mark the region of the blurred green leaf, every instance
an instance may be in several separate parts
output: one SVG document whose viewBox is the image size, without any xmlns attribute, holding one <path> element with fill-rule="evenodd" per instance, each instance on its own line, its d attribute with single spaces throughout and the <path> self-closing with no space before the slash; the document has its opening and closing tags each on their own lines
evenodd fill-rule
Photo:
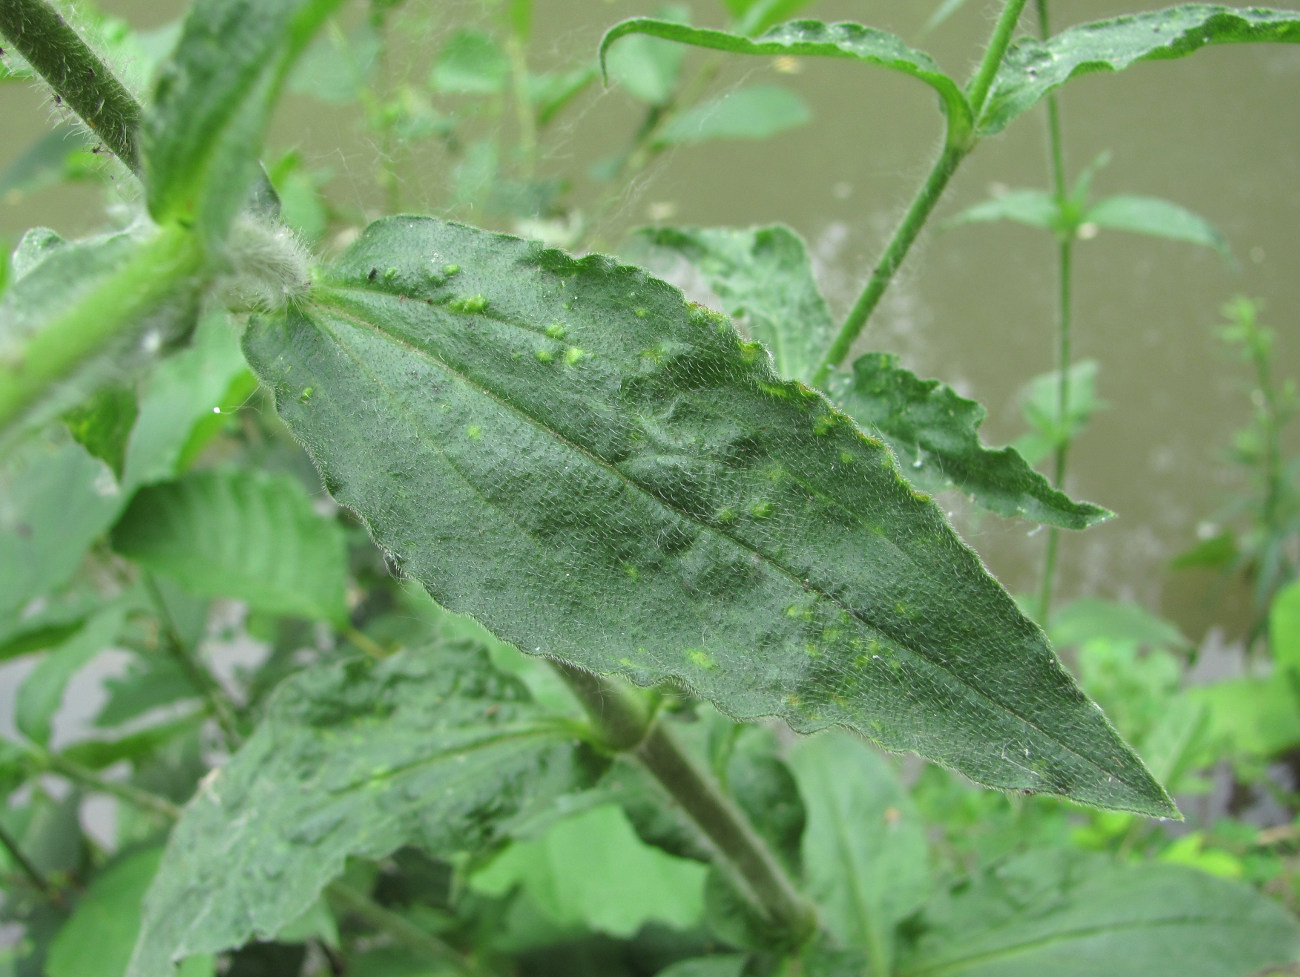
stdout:
<svg viewBox="0 0 1300 977">
<path fill-rule="evenodd" d="M 1002 221 L 1006 220 L 1043 229 L 1055 229 L 1059 223 L 1059 209 L 1053 196 L 1045 191 L 1033 190 L 1014 190 L 965 209 L 956 215 L 943 221 L 942 227 L 951 227 L 969 223 Z"/>
<path fill-rule="evenodd" d="M 791 19 L 804 7 L 809 5 L 810 0 L 723 0 L 733 19 L 733 28 L 736 33 L 751 35 L 763 32 L 774 25 Z"/>
<path fill-rule="evenodd" d="M 91 617 L 83 628 L 61 645 L 46 654 L 22 683 L 15 702 L 14 721 L 18 729 L 32 741 L 43 747 L 49 746 L 53 719 L 61 706 L 67 685 L 79 670 L 118 638 L 124 622 L 125 606 L 115 603 Z"/>
<path fill-rule="evenodd" d="M 741 977 L 747 962 L 747 956 L 740 954 L 728 954 L 724 953 L 710 956 L 683 960 L 673 964 L 657 972 L 655 977 Z"/>
<path fill-rule="evenodd" d="M 9 164 L 0 175 L 0 197 L 8 203 L 15 202 L 24 195 L 70 178 L 76 178 L 85 174 L 78 167 L 69 167 L 69 159 L 75 154 L 87 153 L 90 147 L 83 132 L 71 123 L 61 123 L 33 142 L 31 146 Z"/>
<path fill-rule="evenodd" d="M 854 361 L 851 382 L 834 390 L 845 411 L 869 429 L 878 430 L 893 449 L 909 480 L 925 491 L 938 492 L 954 487 L 983 507 L 1004 517 L 1021 517 L 1070 529 L 1085 529 L 1110 517 L 1110 511 L 1090 503 L 1072 501 L 1032 468 L 1014 447 L 991 449 L 984 446 L 977 433 L 987 414 L 982 405 L 962 397 L 938 380 L 923 380 L 900 366 L 897 354 L 867 353 Z"/>
<path fill-rule="evenodd" d="M 1220 745 L 1221 752 L 1248 758 L 1270 758 L 1300 744 L 1300 701 L 1293 681 L 1286 672 L 1278 671 L 1267 677 L 1248 677 L 1221 681 L 1211 685 L 1191 687 L 1187 693 L 1193 700 L 1204 703 L 1209 711 L 1210 738 Z"/>
<path fill-rule="evenodd" d="M 1077 600 L 1053 612 L 1050 633 L 1055 647 L 1076 647 L 1091 641 L 1123 642 L 1134 646 L 1181 650 L 1191 647 L 1191 643 L 1173 623 L 1156 615 L 1136 603 L 1086 598 Z"/>
<path fill-rule="evenodd" d="M 1279 667 L 1288 669 L 1300 677 L 1300 579 L 1290 583 L 1277 592 L 1269 609 L 1269 640 L 1273 658 Z"/>
<path fill-rule="evenodd" d="M 804 241 L 793 231 L 780 225 L 743 230 L 654 228 L 640 232 L 653 246 L 675 250 L 694 266 L 722 301 L 727 312 L 742 321 L 750 337 L 763 343 L 772 353 L 777 373 L 787 378 L 809 379 L 835 332 L 831 313 L 816 284 Z"/>
<path fill-rule="evenodd" d="M 132 733 L 109 739 L 86 739 L 70 745 L 61 751 L 61 755 L 86 768 L 93 770 L 102 770 L 122 761 L 130 761 L 135 764 L 154 755 L 187 734 L 195 733 L 207 717 L 202 711 L 196 711 L 175 721 L 160 723 Z"/>
<path fill-rule="evenodd" d="M 589 930 L 627 939 L 652 920 L 680 930 L 695 926 L 701 918 L 705 868 L 698 863 L 673 857 L 640 842 L 619 806 L 603 805 L 558 822 L 540 839 L 514 843 L 469 880 L 473 890 L 500 897 L 518 887 L 527 892 L 538 908 L 560 925 L 580 925 Z"/>
<path fill-rule="evenodd" d="M 684 52 L 680 46 L 654 37 L 635 37 L 620 45 L 617 53 L 611 52 L 605 57 L 602 50 L 602 67 L 608 80 L 620 85 L 636 98 L 653 106 L 661 106 L 669 103 L 677 89 Z M 660 20 L 684 24 L 689 19 L 690 9 L 680 4 L 660 8 L 656 15 Z"/>
<path fill-rule="evenodd" d="M 203 471 L 139 490 L 115 527 L 111 538 L 116 551 L 156 573 L 171 577 L 198 596 L 233 597 L 268 612 L 341 622 L 345 621 L 346 557 L 341 529 L 334 520 L 317 516 L 304 489 L 291 477 L 244 469 Z"/>
<path fill-rule="evenodd" d="M 51 944 L 46 961 L 46 974 L 50 977 L 120 977 L 125 971 L 140 928 L 139 906 L 162 857 L 162 847 L 139 851 L 118 860 L 95 876 L 78 902 L 75 910 Z"/>
<path fill-rule="evenodd" d="M 1023 388 L 1020 398 L 1022 413 L 1032 431 L 1013 441 L 1013 447 L 1032 465 L 1049 456 L 1058 445 L 1073 440 L 1084 428 L 1094 412 L 1105 407 L 1105 402 L 1098 399 L 1095 392 L 1098 363 L 1092 360 L 1083 360 L 1068 368 L 1068 402 L 1064 422 L 1061 417 L 1060 404 L 1061 376 L 1056 370 L 1035 377 Z"/>
<path fill-rule="evenodd" d="M 381 859 L 403 844 L 413 844 L 439 856 L 487 848 L 510 834 L 511 826 L 560 795 L 589 784 L 595 763 L 575 747 L 569 727 L 545 720 L 519 683 L 494 671 L 478 648 L 454 647 L 399 653 L 381 662 L 353 661 L 313 668 L 295 675 L 277 691 L 258 730 L 218 772 L 206 778 L 172 833 L 160 870 L 145 900 L 144 926 L 129 973 L 130 977 L 162 977 L 170 973 L 170 960 L 240 946 L 254 937 L 271 938 L 307 910 L 350 855 Z"/>
<path fill-rule="evenodd" d="M 118 479 L 122 477 L 128 441 L 138 414 L 138 407 L 135 390 L 130 386 L 108 386 L 99 390 L 87 400 L 65 412 L 63 419 L 73 438 L 91 454 L 108 464 Z"/>
<path fill-rule="evenodd" d="M 490 35 L 478 30 L 463 30 L 453 35 L 440 50 L 430 76 L 430 85 L 437 91 L 452 93 L 478 95 L 492 95 L 504 91 L 510 70 L 507 58 Z"/>
<path fill-rule="evenodd" d="M 871 974 L 893 973 L 895 926 L 921 906 L 931 892 L 924 825 L 889 764 L 865 743 L 845 733 L 826 733 L 801 743 L 790 759 L 809 815 L 803 845 L 808 892 L 820 909 L 821 921 L 841 946 L 857 948 L 870 954 Z"/>
<path fill-rule="evenodd" d="M 288 80 L 289 91 L 310 96 L 328 104 L 341 105 L 357 99 L 366 88 L 382 51 L 383 39 L 372 23 L 366 22 L 347 34 L 335 22 L 331 22 L 311 43 L 294 66 Z"/>
<path fill-rule="evenodd" d="M 152 709 L 201 696 L 203 689 L 197 688 L 191 675 L 172 657 L 155 652 L 145 656 L 134 656 L 125 674 L 111 677 L 105 681 L 106 701 L 95 717 L 94 725 L 101 728 L 113 727 L 138 717 Z"/>
<path fill-rule="evenodd" d="M 922 29 L 921 34 L 927 34 L 937 28 L 965 4 L 966 0 L 943 0 L 928 19 Z"/>
<path fill-rule="evenodd" d="M 539 128 L 547 126 L 569 103 L 596 80 L 598 72 L 594 65 L 585 65 L 567 71 L 530 75 L 528 79 L 528 97 L 534 108 Z"/>
<path fill-rule="evenodd" d="M 1236 562 L 1240 554 L 1234 535 L 1228 531 L 1204 540 L 1170 560 L 1170 568 L 1175 569 L 1206 568 L 1225 570 Z"/>
<path fill-rule="evenodd" d="M 1156 974 L 1183 977 L 1241 977 L 1294 960 L 1300 949 L 1300 924 L 1275 901 L 1242 884 L 1222 880 L 1181 866 L 1152 864 L 1129 867 L 1114 864 L 1108 857 L 1061 850 L 1031 852 L 997 865 L 958 885 L 925 908 L 920 941 L 898 968 L 899 977 L 1041 977 L 1047 973 L 1057 977 L 1151 977 Z"/>
<path fill-rule="evenodd" d="M 680 292 L 641 271 L 595 256 L 579 260 L 530 242 L 427 219 L 406 217 L 377 222 L 317 283 L 313 302 L 252 325 L 244 347 L 290 427 L 313 456 L 332 495 L 361 515 L 394 564 L 452 610 L 469 613 L 516 647 L 649 684 L 672 678 L 739 718 L 778 714 L 805 732 L 837 723 L 854 727 L 892 749 L 915 749 L 998 785 L 1060 791 L 1101 804 L 1169 812 L 1164 795 L 1055 660 L 1045 642 L 947 525 L 939 508 L 907 486 L 884 443 L 869 437 L 809 388 L 776 377 L 760 344 L 743 342 L 724 317 L 686 303 Z M 529 479 L 519 478 L 521 450 L 529 459 Z"/>
<path fill-rule="evenodd" d="M 1232 253 L 1226 240 L 1214 226 L 1198 215 L 1176 204 L 1161 199 L 1141 196 L 1119 195 L 1106 198 L 1090 206 L 1083 215 L 1083 220 L 1108 229 L 1120 230 L 1206 246 L 1216 250 L 1225 260 L 1232 261 Z"/>
<path fill-rule="evenodd" d="M 979 121 L 979 130 L 986 135 L 999 132 L 1015 117 L 1073 77 L 1098 71 L 1117 72 L 1138 61 L 1181 58 L 1211 44 L 1255 42 L 1300 42 L 1300 16 L 1292 11 L 1279 11 L 1262 8 L 1242 9 L 1220 5 L 1191 4 L 1072 27 L 1046 41 L 1023 38 L 1011 45 L 1002 62 Z"/>
</svg>

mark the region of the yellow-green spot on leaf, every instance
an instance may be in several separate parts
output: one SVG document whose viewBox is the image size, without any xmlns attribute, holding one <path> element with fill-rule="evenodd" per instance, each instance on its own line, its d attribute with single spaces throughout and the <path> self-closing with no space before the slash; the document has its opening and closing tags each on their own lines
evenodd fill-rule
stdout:
<svg viewBox="0 0 1300 977">
<path fill-rule="evenodd" d="M 564 353 L 564 362 L 569 365 L 574 365 L 591 355 L 579 347 L 571 347 Z"/>
<path fill-rule="evenodd" d="M 648 314 L 648 310 L 642 307 L 639 307 L 634 310 L 634 314 L 639 318 L 645 318 Z"/>
<path fill-rule="evenodd" d="M 479 294 L 455 297 L 447 305 L 453 311 L 463 313 L 481 313 L 486 309 L 488 302 L 486 298 Z"/>
<path fill-rule="evenodd" d="M 635 581 L 639 578 L 639 569 L 631 564 L 624 564 L 623 570 L 628 579 Z"/>
<path fill-rule="evenodd" d="M 692 663 L 701 668 L 708 670 L 715 668 L 715 663 L 711 656 L 702 649 L 689 649 L 687 654 Z"/>
<path fill-rule="evenodd" d="M 740 350 L 742 360 L 747 363 L 755 363 L 764 351 L 761 343 L 754 341 L 746 341 L 741 343 Z"/>
<path fill-rule="evenodd" d="M 298 398 L 301 403 L 307 403 L 311 398 L 314 392 L 314 388 L 310 386 L 303 388 Z"/>
<path fill-rule="evenodd" d="M 801 396 L 806 399 L 816 399 L 820 396 L 816 391 L 801 382 L 797 382 L 797 388 Z"/>
<path fill-rule="evenodd" d="M 838 417 L 832 413 L 827 413 L 817 418 L 814 424 L 813 431 L 816 436 L 824 436 L 832 432 L 838 424 Z"/>
<path fill-rule="evenodd" d="M 554 355 L 550 350 L 544 349 L 539 349 L 534 352 L 535 357 L 539 362 L 546 363 L 551 363 L 554 359 Z"/>
<path fill-rule="evenodd" d="M 901 616 L 910 616 L 910 609 L 904 602 L 899 601 L 895 603 L 894 608 L 895 612 Z"/>
<path fill-rule="evenodd" d="M 482 431 L 480 426 L 476 425 L 469 425 L 466 429 L 467 436 L 472 440 L 480 440 L 482 437 Z"/>
<path fill-rule="evenodd" d="M 787 476 L 785 470 L 781 465 L 776 465 L 765 471 L 765 479 L 771 483 L 775 483 L 779 482 Z"/>
<path fill-rule="evenodd" d="M 719 511 L 716 516 L 716 522 L 723 524 L 733 523 L 737 517 L 736 513 L 731 507 L 726 507 Z"/>
<path fill-rule="evenodd" d="M 773 507 L 771 503 L 767 501 L 761 501 L 753 504 L 750 508 L 751 515 L 756 518 L 765 518 L 771 515 L 773 511 Z"/>
<path fill-rule="evenodd" d="M 620 664 L 624 665 L 626 667 L 633 668 L 637 667 L 636 663 L 628 657 L 623 657 L 619 659 Z"/>
<path fill-rule="evenodd" d="M 649 348 L 641 350 L 640 357 L 647 359 L 656 364 L 660 363 L 662 359 L 662 353 L 660 349 L 656 348 Z"/>
<path fill-rule="evenodd" d="M 931 496 L 915 489 L 911 489 L 911 494 L 913 498 L 922 503 L 927 503 L 931 501 Z"/>
<path fill-rule="evenodd" d="M 820 649 L 814 644 L 810 643 L 805 643 L 804 650 L 808 657 L 813 658 L 819 657 L 820 653 Z"/>
<path fill-rule="evenodd" d="M 841 636 L 841 631 L 837 628 L 825 628 L 822 633 L 822 640 L 829 643 L 835 643 Z"/>
<path fill-rule="evenodd" d="M 385 272 L 383 276 L 385 280 L 393 280 L 398 274 L 398 269 L 394 267 L 390 267 Z"/>
<path fill-rule="evenodd" d="M 840 462 L 845 465 L 852 464 L 855 460 L 853 455 L 849 451 L 845 450 L 840 452 L 839 457 Z"/>
<path fill-rule="evenodd" d="M 443 267 L 444 274 L 449 276 L 457 274 L 461 270 L 459 265 L 455 264 L 445 264 Z"/>
<path fill-rule="evenodd" d="M 758 389 L 769 396 L 780 399 L 790 399 L 790 394 L 787 388 L 781 385 L 770 384 L 759 382 L 757 385 Z"/>
<path fill-rule="evenodd" d="M 546 327 L 545 334 L 549 337 L 555 339 L 561 339 L 565 336 L 567 329 L 565 325 L 558 323 L 553 323 Z"/>
</svg>

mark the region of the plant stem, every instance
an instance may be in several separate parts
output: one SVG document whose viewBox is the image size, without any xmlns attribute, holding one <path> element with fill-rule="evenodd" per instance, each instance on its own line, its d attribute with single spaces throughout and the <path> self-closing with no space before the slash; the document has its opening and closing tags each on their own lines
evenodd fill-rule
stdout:
<svg viewBox="0 0 1300 977">
<path fill-rule="evenodd" d="M 0 826 L 0 844 L 34 885 L 48 900 L 56 905 L 62 905 L 63 900 L 61 894 L 22 850 L 18 842 L 1 823 Z"/>
<path fill-rule="evenodd" d="M 1000 15 L 974 78 L 968 87 L 967 96 L 972 109 L 972 114 L 977 123 L 997 73 L 1027 0 L 1008 0 Z"/>
<path fill-rule="evenodd" d="M 142 112 L 136 100 L 78 35 L 45 0 L 3 0 L 0 4 L 0 32 L 54 91 L 137 177 L 141 176 L 141 163 L 136 138 Z"/>
<path fill-rule="evenodd" d="M 141 244 L 132 258 L 74 301 L 70 308 L 0 357 L 0 431 L 12 423 L 50 388 L 73 377 L 76 371 L 171 299 L 202 268 L 203 254 L 196 236 L 180 227 L 169 227 Z"/>
<path fill-rule="evenodd" d="M 742 890 L 771 923 L 789 935 L 793 943 L 802 943 L 815 931 L 816 917 L 813 909 L 745 817 L 712 778 L 695 763 L 661 722 L 656 722 L 650 712 L 610 680 L 557 661 L 554 666 L 584 706 L 605 745 L 637 758 L 699 827 L 740 882 Z"/>
<path fill-rule="evenodd" d="M 51 771 L 92 790 L 108 794 L 135 806 L 171 820 L 177 820 L 181 814 L 181 808 L 164 798 L 125 783 L 107 780 L 91 770 L 60 755 L 50 753 L 40 757 L 40 761 Z"/>
<path fill-rule="evenodd" d="M 812 379 L 812 387 L 824 388 L 832 372 L 842 364 L 860 333 L 881 299 L 961 161 L 967 156 L 971 148 L 949 144 L 944 149 L 917 195 L 895 231 L 882 258 L 875 268 L 864 290 L 853 307 Z"/>
</svg>

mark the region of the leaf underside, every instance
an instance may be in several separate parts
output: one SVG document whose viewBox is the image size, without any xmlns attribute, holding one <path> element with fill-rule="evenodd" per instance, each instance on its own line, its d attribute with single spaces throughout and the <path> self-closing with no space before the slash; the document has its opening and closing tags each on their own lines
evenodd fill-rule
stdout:
<svg viewBox="0 0 1300 977">
<path fill-rule="evenodd" d="M 686 302 L 671 285 L 597 255 L 578 260 L 534 243 L 428 219 L 404 217 L 377 221 L 319 282 L 314 303 L 253 324 L 245 338 L 245 353 L 338 500 L 358 512 L 395 564 L 447 608 L 468 613 L 517 647 L 645 684 L 682 683 L 739 720 L 779 714 L 801 732 L 841 723 L 893 750 L 913 750 L 992 786 L 1061 792 L 1088 803 L 1167 815 L 1175 810 L 1152 778 L 1056 660 L 1045 638 L 949 528 L 936 505 L 907 486 L 885 443 L 864 434 L 817 393 L 774 375 L 762 345 L 743 342 L 726 318 Z"/>
<path fill-rule="evenodd" d="M 171 835 L 161 868 L 145 900 L 143 928 L 128 977 L 160 977 L 172 974 L 170 960 L 244 945 L 253 937 L 270 938 L 305 911 L 351 855 L 380 859 L 407 842 L 441 855 L 480 849 L 507 835 L 512 824 L 552 802 L 560 794 L 586 786 L 597 772 L 564 729 L 546 721 L 520 682 L 491 669 L 485 653 L 469 645 L 449 645 L 437 649 L 401 653 L 378 664 L 355 660 L 298 673 L 278 690 L 260 727 L 225 766 L 205 780 Z"/>
<path fill-rule="evenodd" d="M 844 410 L 859 421 L 876 427 L 896 452 L 912 482 L 931 492 L 954 487 L 971 496 L 974 502 L 1002 516 L 1017 516 L 1070 529 L 1085 529 L 1112 516 L 1108 510 L 1090 503 L 1072 501 L 1032 468 L 1014 448 L 989 449 L 979 442 L 978 429 L 987 413 L 980 404 L 959 396 L 953 389 L 935 380 L 923 380 L 899 366 L 897 354 L 869 353 L 855 361 L 851 383 L 843 393 Z"/>
<path fill-rule="evenodd" d="M 1207 45 L 1234 43 L 1300 43 L 1300 12 L 1259 8 L 1241 9 L 1222 5 L 1190 4 L 1072 27 L 1046 41 L 1024 38 L 1009 47 L 979 121 L 979 133 L 986 135 L 1001 131 L 1013 118 L 1030 108 L 1046 94 L 1078 75 L 1101 71 L 1119 71 L 1138 61 L 1175 59 L 1189 55 Z"/>
</svg>

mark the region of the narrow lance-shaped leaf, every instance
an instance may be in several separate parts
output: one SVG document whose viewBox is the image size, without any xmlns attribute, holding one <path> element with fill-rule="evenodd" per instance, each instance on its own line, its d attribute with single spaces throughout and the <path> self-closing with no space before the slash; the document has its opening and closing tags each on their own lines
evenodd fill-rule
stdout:
<svg viewBox="0 0 1300 977">
<path fill-rule="evenodd" d="M 1100 200 L 1086 210 L 1082 220 L 1104 228 L 1126 231 L 1206 246 L 1216 250 L 1226 261 L 1233 261 L 1231 250 L 1224 236 L 1206 219 L 1181 206 L 1162 199 L 1135 195 L 1117 195 Z"/>
<path fill-rule="evenodd" d="M 493 670 L 481 650 L 461 645 L 398 654 L 378 664 L 354 660 L 297 674 L 276 692 L 262 725 L 221 770 L 206 779 L 173 831 L 158 874 L 145 901 L 142 931 L 128 974 L 132 977 L 170 976 L 172 959 L 241 946 L 254 937 L 270 938 L 304 913 L 352 855 L 380 859 L 408 842 L 440 855 L 483 848 L 508 835 L 512 824 L 554 801 L 558 795 L 586 785 L 595 771 L 566 728 L 545 719 L 520 682 Z"/>
<path fill-rule="evenodd" d="M 805 245 L 796 233 L 782 225 L 740 230 L 721 228 L 697 229 L 655 228 L 642 233 L 652 245 L 677 251 L 697 269 L 731 315 L 742 319 L 751 337 L 765 344 L 773 355 L 777 372 L 785 377 L 809 380 L 835 332 L 831 313 L 816 284 Z"/>
<path fill-rule="evenodd" d="M 853 23 L 826 24 L 816 20 L 798 20 L 777 26 L 754 39 L 739 34 L 693 27 L 665 20 L 634 18 L 616 25 L 605 34 L 599 49 L 602 68 L 611 45 L 621 37 L 637 34 L 659 37 L 685 44 L 740 54 L 763 55 L 796 55 L 844 58 L 877 65 L 909 75 L 923 81 L 940 95 L 949 118 L 949 127 L 969 128 L 972 121 L 971 109 L 959 86 L 941 70 L 929 55 L 911 48 L 893 34 Z"/>
<path fill-rule="evenodd" d="M 1190 4 L 1072 27 L 1046 41 L 1023 38 L 1008 49 L 978 123 L 981 134 L 994 134 L 1049 93 L 1075 76 L 1100 71 L 1119 71 L 1138 61 L 1181 58 L 1211 44 L 1263 42 L 1300 43 L 1300 11 L 1259 8 L 1241 9 L 1222 5 Z"/>
<path fill-rule="evenodd" d="M 777 378 L 761 345 L 742 341 L 726 318 L 685 302 L 679 291 L 641 271 L 596 255 L 580 260 L 533 243 L 429 219 L 395 218 L 374 223 L 334 268 L 319 271 L 314 301 L 252 325 L 244 349 L 292 429 L 313 456 L 332 495 L 359 513 L 398 568 L 450 609 L 470 613 L 517 647 L 646 684 L 676 679 L 739 719 L 779 714 L 802 731 L 843 723 L 895 750 L 916 750 L 987 784 L 1065 793 L 1086 802 L 1160 814 L 1174 813 L 1163 792 L 1056 660 L 1041 631 L 1023 616 L 927 498 L 910 490 L 885 443 L 866 435 L 807 386 Z"/>
<path fill-rule="evenodd" d="M 952 486 L 969 495 L 974 502 L 1002 516 L 1017 516 L 1070 529 L 1084 529 L 1110 517 L 1110 511 L 1087 502 L 1076 502 L 1057 490 L 1012 447 L 989 449 L 979 441 L 978 430 L 987 413 L 981 404 L 962 397 L 938 380 L 923 380 L 901 367 L 896 354 L 868 353 L 855 361 L 850 384 L 840 394 L 845 412 L 880 431 L 897 454 L 911 482 L 935 492 Z"/>
<path fill-rule="evenodd" d="M 177 49 L 160 74 L 153 107 L 144 120 L 143 146 L 149 209 L 155 220 L 194 219 L 209 236 L 220 237 L 243 205 L 259 173 L 257 159 L 265 127 L 279 90 L 297 56 L 305 49 L 315 30 L 342 0 L 199 0 L 189 11 Z"/>
</svg>

